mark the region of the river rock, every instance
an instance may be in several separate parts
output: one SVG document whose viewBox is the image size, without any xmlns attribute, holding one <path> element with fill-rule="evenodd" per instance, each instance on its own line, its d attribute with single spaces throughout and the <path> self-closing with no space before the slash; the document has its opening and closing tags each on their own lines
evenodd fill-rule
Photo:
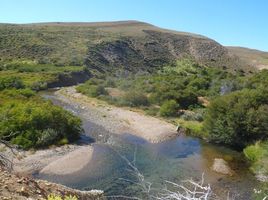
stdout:
<svg viewBox="0 0 268 200">
<path fill-rule="evenodd" d="M 234 171 L 230 168 L 228 164 L 224 159 L 220 158 L 216 158 L 215 157 L 214 162 L 212 166 L 212 170 L 216 172 L 221 174 L 228 175 L 232 176 L 234 173 Z"/>
</svg>

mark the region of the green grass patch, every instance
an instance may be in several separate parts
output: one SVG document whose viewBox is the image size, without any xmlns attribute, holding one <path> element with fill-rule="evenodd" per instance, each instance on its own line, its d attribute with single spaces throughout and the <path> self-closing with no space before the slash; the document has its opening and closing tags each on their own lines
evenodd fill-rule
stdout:
<svg viewBox="0 0 268 200">
<path fill-rule="evenodd" d="M 5 79 L 7 77 L 14 77 L 20 79 L 26 87 L 36 88 L 37 84 L 39 89 L 46 89 L 46 84 L 57 80 L 58 75 L 63 73 L 67 74 L 73 72 L 83 71 L 85 67 L 83 66 L 57 66 L 49 64 L 39 64 L 29 60 L 15 60 L 17 61 L 12 61 L 5 63 L 0 63 L 0 81 L 1 83 L 1 79 Z M 42 88 L 39 84 L 43 84 Z"/>
<path fill-rule="evenodd" d="M 206 132 L 204 132 L 203 128 L 203 124 L 202 122 L 194 121 L 187 121 L 183 119 L 179 118 L 172 120 L 174 121 L 176 125 L 178 125 L 182 127 L 188 131 L 187 133 L 193 136 L 201 138 L 207 138 L 207 136 L 208 136 Z"/>
<path fill-rule="evenodd" d="M 262 174 L 266 176 L 268 176 L 268 141 L 264 141 L 262 142 L 257 142 L 254 144 L 246 147 L 243 151 L 247 159 L 252 163 L 251 170 L 256 174 Z"/>
</svg>

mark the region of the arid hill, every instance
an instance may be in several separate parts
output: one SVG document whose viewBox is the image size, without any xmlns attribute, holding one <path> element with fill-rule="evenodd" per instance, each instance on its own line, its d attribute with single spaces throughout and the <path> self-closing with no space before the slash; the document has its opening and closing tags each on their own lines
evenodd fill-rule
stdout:
<svg viewBox="0 0 268 200">
<path fill-rule="evenodd" d="M 238 56 L 241 60 L 247 64 L 249 64 L 254 67 L 258 69 L 268 69 L 268 52 L 260 51 L 258 50 L 241 47 L 227 47 L 227 48 L 229 51 L 231 53 Z"/>
</svg>

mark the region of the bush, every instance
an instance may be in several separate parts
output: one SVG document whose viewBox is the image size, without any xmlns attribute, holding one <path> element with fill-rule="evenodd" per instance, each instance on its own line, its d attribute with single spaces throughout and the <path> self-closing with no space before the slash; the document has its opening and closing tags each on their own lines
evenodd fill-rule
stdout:
<svg viewBox="0 0 268 200">
<path fill-rule="evenodd" d="M 108 93 L 104 87 L 105 86 L 100 85 L 96 85 L 86 84 L 85 85 L 81 85 L 76 88 L 78 92 L 80 92 L 91 97 L 97 97 L 101 95 L 107 95 Z"/>
<path fill-rule="evenodd" d="M 14 88 L 16 89 L 20 89 L 25 87 L 21 79 L 17 77 L 2 77 L 4 78 L 0 78 L 0 91 L 6 89 Z"/>
<path fill-rule="evenodd" d="M 180 118 L 176 120 L 176 122 L 179 126 L 183 127 L 186 131 L 187 136 L 189 133 L 189 135 L 201 138 L 207 138 L 207 136 L 206 132 L 203 131 L 203 124 L 201 122 L 195 121 L 187 121 L 183 119 Z"/>
<path fill-rule="evenodd" d="M 207 130 L 210 136 L 211 141 L 225 144 L 234 146 L 238 148 L 242 148 L 259 140 L 263 140 L 268 138 L 268 107 L 267 103 L 268 99 L 268 92 L 263 90 L 251 90 L 245 89 L 245 90 L 234 92 L 224 96 L 216 98 L 215 100 L 211 102 L 208 108 L 207 114 L 205 118 L 205 130 Z"/>
<path fill-rule="evenodd" d="M 128 92 L 123 96 L 123 100 L 125 104 L 125 105 L 133 107 L 142 106 L 148 106 L 149 104 L 149 102 L 147 96 L 139 92 Z"/>
<path fill-rule="evenodd" d="M 149 107 L 149 108 L 145 110 L 145 112 L 147 115 L 156 116 L 158 114 L 159 110 L 159 108 L 153 107 Z"/>
<path fill-rule="evenodd" d="M 13 101 L 9 101 L 0 107 L 0 136 L 9 136 L 7 139 L 13 143 L 21 146 L 21 147 L 26 149 L 34 147 L 35 148 L 47 146 L 52 144 L 56 144 L 64 138 L 65 138 L 69 141 L 72 141 L 78 138 L 80 134 L 83 130 L 81 126 L 81 120 L 67 111 L 57 106 L 54 106 L 52 103 L 36 98 L 26 101 L 17 100 Z M 8 135 L 13 134 L 10 136 Z"/>
<path fill-rule="evenodd" d="M 261 175 L 268 176 L 268 141 L 263 141 L 265 142 L 257 142 L 253 145 L 251 145 L 245 148 L 243 151 L 246 157 L 251 163 L 251 170 L 256 174 Z"/>
<path fill-rule="evenodd" d="M 58 140 L 57 138 L 59 137 L 59 133 L 54 129 L 49 128 L 41 131 L 40 131 L 38 135 L 40 135 L 40 136 L 37 141 L 37 146 L 43 147 L 41 146 L 47 146 L 54 143 L 53 142 L 53 141 L 57 141 Z"/>
<path fill-rule="evenodd" d="M 110 78 L 107 78 L 104 84 L 105 84 L 105 87 L 112 87 L 112 88 L 116 87 L 116 84 L 114 80 Z"/>
<path fill-rule="evenodd" d="M 22 97 L 30 98 L 31 97 L 35 96 L 36 92 L 28 88 L 24 89 L 13 89 L 5 90 L 4 89 L 3 94 L 9 97 L 17 98 Z"/>
<path fill-rule="evenodd" d="M 198 96 L 194 91 L 193 93 L 194 89 L 188 88 L 186 90 L 182 91 L 177 100 L 181 107 L 182 108 L 187 108 L 192 105 L 198 104 Z"/>
<path fill-rule="evenodd" d="M 46 82 L 38 81 L 39 82 L 35 82 L 31 85 L 31 89 L 35 91 L 38 91 L 47 89 L 47 83 Z"/>
<path fill-rule="evenodd" d="M 200 113 L 198 113 L 190 111 L 191 112 L 184 112 L 180 117 L 185 120 L 188 121 L 199 121 L 199 122 L 203 121 L 203 115 Z"/>
<path fill-rule="evenodd" d="M 160 115 L 165 117 L 172 116 L 176 116 L 178 111 L 179 106 L 175 100 L 167 100 L 169 101 L 165 101 L 162 105 L 160 109 Z"/>
<path fill-rule="evenodd" d="M 253 145 L 251 145 L 245 148 L 243 151 L 248 160 L 252 161 L 250 162 L 255 162 L 259 160 L 264 156 L 265 152 L 265 151 L 260 144 L 260 142 L 257 142 Z M 267 149 L 268 151 L 268 147 L 267 145 Z M 267 144 L 268 146 L 268 143 Z"/>
</svg>

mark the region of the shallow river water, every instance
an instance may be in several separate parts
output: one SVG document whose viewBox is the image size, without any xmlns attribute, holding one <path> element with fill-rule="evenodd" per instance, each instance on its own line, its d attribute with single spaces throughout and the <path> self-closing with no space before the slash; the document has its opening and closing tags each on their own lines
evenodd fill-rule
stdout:
<svg viewBox="0 0 268 200">
<path fill-rule="evenodd" d="M 42 95 L 51 100 L 56 104 L 61 106 L 77 115 L 82 119 L 85 132 L 82 138 L 83 142 L 93 143 L 94 149 L 92 161 L 80 171 L 70 175 L 60 176 L 50 176 L 39 174 L 38 177 L 63 184 L 75 188 L 87 190 L 94 189 L 99 189 L 104 190 L 106 195 L 110 196 L 115 195 L 137 196 L 146 199 L 142 191 L 142 187 L 137 185 L 137 177 L 134 175 L 128 162 L 129 160 L 135 166 L 148 182 L 152 183 L 152 193 L 157 193 L 166 186 L 169 186 L 168 181 L 179 183 L 184 180 L 192 178 L 195 180 L 200 180 L 203 174 L 206 183 L 210 184 L 214 192 L 222 199 L 227 199 L 227 196 L 236 196 L 236 199 L 252 199 L 253 188 L 258 188 L 259 184 L 254 177 L 248 170 L 248 166 L 241 154 L 230 149 L 209 144 L 196 138 L 185 136 L 179 136 L 171 140 L 156 144 L 151 144 L 140 138 L 127 133 L 123 135 L 112 134 L 100 126 L 91 122 L 86 116 L 83 109 L 71 102 L 67 103 L 60 100 L 51 92 Z M 235 171 L 235 175 L 231 176 L 226 176 L 215 173 L 210 169 L 213 163 L 214 158 L 223 158 L 229 163 L 231 168 Z"/>
</svg>

